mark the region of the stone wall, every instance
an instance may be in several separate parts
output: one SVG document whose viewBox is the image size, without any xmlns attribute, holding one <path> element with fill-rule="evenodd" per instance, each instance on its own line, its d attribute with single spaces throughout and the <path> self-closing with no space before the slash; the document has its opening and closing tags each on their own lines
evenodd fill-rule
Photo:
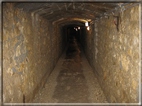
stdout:
<svg viewBox="0 0 142 106">
<path fill-rule="evenodd" d="M 134 103 L 139 101 L 139 84 L 140 72 L 139 68 L 140 62 L 140 41 L 140 37 L 139 32 L 140 34 L 139 23 L 139 6 L 134 6 L 136 7 L 129 8 L 122 12 L 120 12 L 119 19 L 119 25 L 118 26 L 114 24 L 116 22 L 114 22 L 116 18 L 112 15 L 107 18 L 104 18 L 104 17 L 97 22 L 95 22 L 94 27 L 95 33 L 93 34 L 94 33 L 90 31 L 86 32 L 88 33 L 85 37 L 86 39 L 84 45 L 85 49 L 84 49 L 88 59 L 92 67 L 94 67 L 95 72 L 99 82 L 109 102 L 119 103 L 126 102 Z"/>
<path fill-rule="evenodd" d="M 19 8 L 15 8 L 13 3 L 3 3 L 3 102 L 6 103 L 11 103 L 16 102 L 14 103 L 23 102 L 30 102 L 39 89 L 42 88 L 50 73 L 53 69 L 56 64 L 56 63 L 62 52 L 63 48 L 62 43 L 61 43 L 63 38 L 60 34 L 60 30 L 58 29 L 57 31 L 57 25 L 52 26 L 54 25 L 52 23 L 41 17 L 36 14 L 26 12 Z"/>
</svg>

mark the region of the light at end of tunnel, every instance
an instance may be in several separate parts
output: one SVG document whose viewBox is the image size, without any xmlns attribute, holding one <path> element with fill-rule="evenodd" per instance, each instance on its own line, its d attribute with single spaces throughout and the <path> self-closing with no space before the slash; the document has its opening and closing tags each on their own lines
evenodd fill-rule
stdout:
<svg viewBox="0 0 142 106">
<path fill-rule="evenodd" d="M 75 30 L 78 31 L 78 28 L 74 27 Z"/>
<path fill-rule="evenodd" d="M 87 28 L 88 32 L 90 29 L 89 25 Z"/>
<path fill-rule="evenodd" d="M 89 26 L 87 21 L 85 24 L 85 26 Z"/>
</svg>

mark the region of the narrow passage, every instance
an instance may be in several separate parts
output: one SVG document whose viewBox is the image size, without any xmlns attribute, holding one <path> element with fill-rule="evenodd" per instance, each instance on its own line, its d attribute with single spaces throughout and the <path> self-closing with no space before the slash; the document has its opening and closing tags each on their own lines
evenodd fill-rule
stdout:
<svg viewBox="0 0 142 106">
<path fill-rule="evenodd" d="M 80 45 L 76 40 L 75 37 L 72 37 L 69 42 L 68 47 L 66 51 L 61 57 L 58 62 L 55 68 L 49 77 L 46 83 L 44 88 L 41 90 L 39 92 L 36 96 L 33 101 L 35 103 L 107 103 L 106 99 L 100 87 L 96 77 L 85 56 L 84 55 Z"/>
</svg>

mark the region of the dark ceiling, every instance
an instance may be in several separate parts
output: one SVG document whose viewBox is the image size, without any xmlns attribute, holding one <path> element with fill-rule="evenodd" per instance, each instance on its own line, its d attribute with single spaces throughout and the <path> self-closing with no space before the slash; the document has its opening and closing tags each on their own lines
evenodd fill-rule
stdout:
<svg viewBox="0 0 142 106">
<path fill-rule="evenodd" d="M 89 20 L 93 20 L 97 17 L 99 17 L 103 14 L 116 8 L 121 6 L 122 5 L 129 4 L 127 3 L 120 3 L 122 2 L 116 3 L 112 3 L 94 2 L 76 2 L 65 2 L 67 3 L 60 2 L 56 3 L 58 2 L 49 3 L 51 2 L 35 3 L 22 3 L 18 2 L 20 3 L 15 3 L 15 7 L 20 8 L 21 8 L 25 11 L 30 12 L 36 14 L 38 14 L 43 17 L 52 22 L 59 21 L 57 20 L 62 21 L 74 20 L 78 21 Z"/>
</svg>

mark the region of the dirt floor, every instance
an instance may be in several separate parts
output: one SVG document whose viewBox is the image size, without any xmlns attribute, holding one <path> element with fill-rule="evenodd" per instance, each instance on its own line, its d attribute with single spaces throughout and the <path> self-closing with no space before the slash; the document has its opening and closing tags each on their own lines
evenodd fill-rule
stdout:
<svg viewBox="0 0 142 106">
<path fill-rule="evenodd" d="M 87 60 L 84 54 L 81 49 L 80 45 L 77 42 L 75 38 L 72 38 L 69 43 L 68 47 L 66 51 L 61 57 L 58 62 L 55 68 L 49 77 L 46 83 L 44 88 L 38 92 L 33 101 L 33 103 L 107 103 L 106 99 L 94 73 Z"/>
</svg>

